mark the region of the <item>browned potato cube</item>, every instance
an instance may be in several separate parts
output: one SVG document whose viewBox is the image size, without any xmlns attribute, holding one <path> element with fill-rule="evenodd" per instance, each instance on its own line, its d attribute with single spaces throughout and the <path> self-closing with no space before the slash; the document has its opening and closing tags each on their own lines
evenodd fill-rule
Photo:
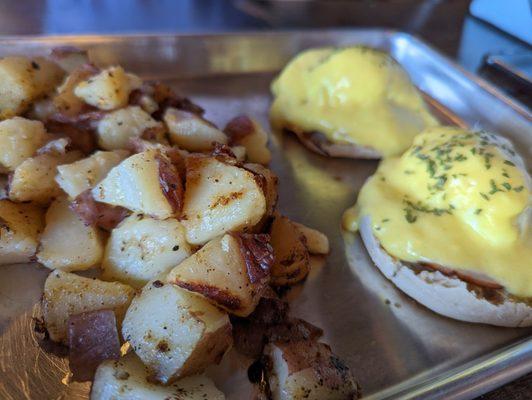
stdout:
<svg viewBox="0 0 532 400">
<path fill-rule="evenodd" d="M 149 381 L 149 374 L 146 367 L 133 352 L 116 361 L 105 361 L 98 368 L 91 390 L 90 399 L 95 400 L 192 400 L 224 400 L 225 396 L 214 385 L 210 379 L 202 375 L 197 375 L 181 379 L 174 383 L 164 386 Z"/>
<path fill-rule="evenodd" d="M 293 341 L 272 343 L 266 347 L 265 352 L 273 364 L 269 376 L 270 388 L 273 400 L 354 400 L 360 398 L 360 390 L 347 365 L 333 353 L 328 345 L 312 340 L 297 340 Z"/>
<path fill-rule="evenodd" d="M 150 149 L 143 152 L 130 156 L 112 169 L 98 185 L 92 189 L 92 195 L 96 201 L 126 208 L 140 214 L 146 214 L 159 219 L 165 219 L 174 215 L 181 209 L 182 185 L 178 172 L 165 156 L 155 149 Z"/>
<path fill-rule="evenodd" d="M 230 145 L 239 145 L 245 147 L 248 161 L 255 163 L 266 165 L 271 161 L 271 153 L 267 146 L 268 138 L 267 134 L 257 121 L 246 116 L 239 116 L 230 120 L 223 131 L 228 135 Z"/>
<path fill-rule="evenodd" d="M 73 151 L 60 155 L 43 154 L 27 159 L 18 166 L 13 173 L 9 187 L 9 198 L 14 201 L 20 202 L 31 201 L 40 204 L 48 204 L 55 198 L 63 194 L 55 179 L 58 165 L 71 163 L 77 160 L 81 157 L 81 153 L 77 151 Z"/>
<path fill-rule="evenodd" d="M 110 309 L 114 311 L 119 325 L 122 320 L 134 294 L 134 289 L 126 285 L 115 282 L 106 282 L 90 278 L 82 277 L 72 273 L 56 270 L 51 272 L 45 283 L 43 299 L 43 315 L 46 327 L 51 339 L 67 345 L 67 323 L 70 316 L 91 311 Z"/>
<path fill-rule="evenodd" d="M 64 72 L 56 65 L 50 61 L 39 57 L 32 59 L 26 57 L 10 56 L 0 59 L 0 104 L 0 120 L 20 114 L 26 110 L 32 101 L 52 90 L 61 80 Z"/>
<path fill-rule="evenodd" d="M 286 285 L 291 285 L 299 282 L 305 278 L 309 271 L 310 256 L 306 245 L 306 241 L 305 237 L 299 228 L 290 220 L 286 217 L 277 214 L 271 226 L 271 242 L 274 253 L 274 264 L 272 270 L 272 284 L 281 286 Z"/>
<path fill-rule="evenodd" d="M 133 300 L 124 319 L 122 330 L 125 340 L 129 341 L 135 352 L 148 368 L 151 379 L 166 384 L 185 376 L 201 373 L 208 365 L 219 362 L 231 344 L 231 327 L 228 316 L 199 295 L 187 291 L 174 285 L 156 280 L 148 283 L 143 289 L 140 295 Z"/>
<path fill-rule="evenodd" d="M 212 149 L 215 142 L 227 144 L 227 138 L 225 134 L 207 121 L 193 113 L 173 108 L 168 108 L 164 115 L 164 119 L 169 131 L 170 142 L 178 146 L 183 149 L 191 151 L 204 151 Z"/>
<path fill-rule="evenodd" d="M 38 238 L 44 226 L 44 210 L 36 206 L 29 204 L 22 204 L 14 203 L 8 200 L 0 200 L 0 265 L 5 264 L 25 263 L 31 261 L 35 255 L 38 244 Z"/>
<path fill-rule="evenodd" d="M 37 150 L 44 144 L 47 138 L 44 126 L 40 121 L 34 121 L 19 117 L 15 117 L 0 122 L 0 172 L 12 171 L 24 161 L 34 155 Z"/>
<path fill-rule="evenodd" d="M 187 231 L 187 240 L 193 244 L 203 244 L 211 239 L 229 231 L 235 231 L 249 229 L 255 226 L 261 219 L 266 211 L 266 198 L 253 173 L 237 166 L 226 163 L 213 157 L 195 156 L 189 156 L 186 161 L 186 185 L 182 215 L 182 221 Z"/>
<path fill-rule="evenodd" d="M 86 225 L 75 212 L 71 210 L 69 201 L 65 198 L 59 198 L 52 203 L 46 214 L 46 225 L 40 240 L 40 248 L 37 255 L 38 261 L 48 268 L 69 271 L 85 270 L 100 263 L 103 257 L 104 243 L 102 234 L 98 228 Z"/>
<path fill-rule="evenodd" d="M 222 237 L 211 240 L 197 252 L 182 262 L 169 273 L 167 281 L 194 292 L 201 294 L 216 305 L 238 316 L 247 316 L 254 310 L 269 280 L 269 271 L 273 261 L 272 251 L 267 235 L 237 234 L 227 234 Z"/>
</svg>

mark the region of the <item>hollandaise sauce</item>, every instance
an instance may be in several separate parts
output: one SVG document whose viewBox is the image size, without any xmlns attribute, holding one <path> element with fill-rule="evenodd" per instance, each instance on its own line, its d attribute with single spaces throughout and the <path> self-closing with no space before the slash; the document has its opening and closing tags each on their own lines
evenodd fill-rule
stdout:
<svg viewBox="0 0 532 400">
<path fill-rule="evenodd" d="M 373 232 L 387 252 L 399 259 L 411 262 L 430 262 L 458 270 L 479 273 L 503 285 L 508 292 L 519 297 L 532 297 L 532 236 L 530 226 L 531 205 L 530 178 L 521 160 L 508 141 L 486 132 L 471 132 L 449 127 L 440 127 L 427 130 L 415 138 L 412 146 L 401 156 L 383 160 L 376 173 L 363 185 L 356 206 L 344 214 L 344 225 L 346 229 L 356 230 L 358 218 L 370 215 Z"/>
<path fill-rule="evenodd" d="M 377 150 L 382 156 L 387 156 L 400 154 L 411 145 L 414 136 L 427 127 L 437 125 L 437 121 L 429 112 L 420 94 L 400 65 L 387 54 L 383 52 L 363 47 L 349 47 L 347 48 L 325 48 L 309 50 L 300 54 L 288 64 L 272 85 L 274 99 L 270 113 L 272 125 L 277 129 L 294 126 L 303 131 L 319 131 L 334 143 L 346 143 L 370 147 Z"/>
</svg>

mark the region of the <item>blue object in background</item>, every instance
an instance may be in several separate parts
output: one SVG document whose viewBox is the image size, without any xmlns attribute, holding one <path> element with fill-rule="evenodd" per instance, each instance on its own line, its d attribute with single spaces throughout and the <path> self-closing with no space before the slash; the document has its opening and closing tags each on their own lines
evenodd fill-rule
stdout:
<svg viewBox="0 0 532 400">
<path fill-rule="evenodd" d="M 224 0 L 160 0 L 156 1 L 104 0 L 47 0 L 43 15 L 43 30 L 48 33 L 55 34 L 90 33 L 163 32 L 191 32 L 199 29 L 203 31 L 216 31 L 227 30 L 227 26 L 237 26 L 241 29 L 248 27 L 256 28 L 262 24 L 254 18 L 241 12 L 236 12 L 231 2 Z"/>
<path fill-rule="evenodd" d="M 474 16 L 485 21 L 506 32 L 520 39 L 530 45 L 532 45 L 532 2 L 529 0 L 473 0 L 470 6 L 470 13 Z"/>
</svg>

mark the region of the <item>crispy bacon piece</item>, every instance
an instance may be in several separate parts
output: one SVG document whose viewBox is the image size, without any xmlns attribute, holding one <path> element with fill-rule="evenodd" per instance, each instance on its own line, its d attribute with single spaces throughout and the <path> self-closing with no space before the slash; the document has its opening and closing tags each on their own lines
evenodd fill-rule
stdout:
<svg viewBox="0 0 532 400">
<path fill-rule="evenodd" d="M 159 180 L 163 193 L 174 211 L 174 213 L 180 213 L 183 206 L 184 186 L 177 169 L 165 156 L 157 156 L 157 160 L 159 168 Z"/>
<path fill-rule="evenodd" d="M 73 380 L 81 382 L 92 380 L 97 367 L 102 362 L 110 359 L 117 360 L 120 356 L 120 343 L 117 330 L 115 314 L 112 310 L 97 310 L 69 316 L 68 325 L 69 357 L 69 363 L 70 369 L 73 375 Z"/>
<path fill-rule="evenodd" d="M 93 225 L 109 231 L 113 229 L 129 214 L 129 210 L 118 206 L 114 206 L 94 200 L 90 189 L 88 189 L 76 197 L 76 198 L 71 205 L 71 209 L 83 220 L 86 225 Z"/>
</svg>

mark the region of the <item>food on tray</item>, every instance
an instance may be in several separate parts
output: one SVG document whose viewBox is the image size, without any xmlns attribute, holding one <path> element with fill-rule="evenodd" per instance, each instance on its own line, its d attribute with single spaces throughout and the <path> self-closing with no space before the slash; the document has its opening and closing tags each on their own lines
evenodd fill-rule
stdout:
<svg viewBox="0 0 532 400">
<path fill-rule="evenodd" d="M 32 204 L 15 203 L 3 198 L 0 202 L 0 265 L 23 263 L 30 262 L 35 256 L 39 242 L 39 237 L 44 227 L 44 212 L 40 207 Z"/>
<path fill-rule="evenodd" d="M 102 68 L 92 65 L 84 52 L 67 48 L 54 51 L 51 59 L 16 57 L 0 58 L 0 89 L 7 94 L 0 99 L 0 264 L 36 262 L 52 270 L 45 282 L 42 306 L 45 338 L 68 347 L 73 381 L 94 380 L 90 399 L 225 398 L 203 373 L 209 366 L 219 363 L 235 342 L 234 326 L 246 326 L 254 333 L 266 321 L 264 314 L 281 307 L 284 311 L 278 325 L 269 324 L 253 355 L 236 345 L 249 362 L 271 356 L 263 351 L 269 342 L 278 349 L 297 339 L 318 352 L 309 353 L 306 364 L 297 369 L 275 387 L 275 399 L 293 395 L 294 383 L 325 399 L 353 398 L 358 389 L 348 368 L 330 353 L 329 347 L 317 341 L 322 331 L 310 324 L 287 316 L 287 305 L 274 294 L 303 281 L 309 272 L 311 258 L 329 253 L 328 237 L 277 213 L 278 178 L 267 166 L 271 158 L 267 134 L 255 119 L 244 115 L 229 119 L 223 131 L 205 118 L 203 109 L 162 84 L 147 82 L 117 66 Z M 277 360 L 268 373 L 272 381 L 282 373 Z M 268 383 L 265 379 L 259 386 L 265 396 Z"/>
<path fill-rule="evenodd" d="M 95 380 L 91 389 L 90 400 L 99 400 L 134 399 L 152 400 L 171 399 L 202 400 L 221 400 L 225 399 L 224 395 L 217 389 L 209 378 L 199 375 L 188 377 L 166 386 L 157 385 L 148 379 L 148 373 L 145 366 L 135 354 L 131 353 L 117 361 L 108 360 L 102 363 L 96 372 Z"/>
<path fill-rule="evenodd" d="M 118 322 L 120 324 L 135 293 L 134 289 L 127 285 L 117 282 L 107 282 L 91 278 L 83 277 L 73 273 L 54 270 L 48 277 L 44 285 L 43 306 L 43 316 L 47 331 L 52 340 L 68 345 L 68 321 L 72 316 L 86 312 L 110 309 L 114 311 Z"/>
<path fill-rule="evenodd" d="M 37 254 L 38 262 L 51 269 L 57 269 L 65 271 L 75 271 L 84 270 L 97 265 L 101 262 L 104 248 L 104 240 L 103 233 L 95 226 L 86 225 L 83 221 L 70 207 L 70 203 L 66 198 L 60 197 L 53 202 L 48 209 L 45 216 L 46 224 L 40 238 L 40 245 Z"/>
<path fill-rule="evenodd" d="M 358 46 L 341 48 L 320 48 L 308 50 L 295 57 L 284 69 L 272 85 L 273 101 L 270 118 L 274 128 L 294 132 L 306 146 L 317 153 L 332 157 L 377 158 L 399 155 L 411 145 L 414 136 L 426 128 L 437 124 L 435 118 L 431 116 L 419 92 L 411 82 L 407 73 L 391 56 L 378 50 Z"/>
<path fill-rule="evenodd" d="M 319 341 L 323 333 L 322 330 L 305 321 L 295 318 L 290 318 L 288 314 L 289 305 L 270 292 L 261 299 L 254 312 L 247 319 L 233 319 L 233 334 L 235 345 L 239 352 L 251 356 L 264 355 L 250 368 L 249 373 L 258 381 L 259 385 L 267 388 L 272 400 L 303 399 L 357 399 L 360 394 L 360 388 L 353 378 L 349 367 L 332 352 L 329 346 Z"/>
<path fill-rule="evenodd" d="M 460 320 L 504 326 L 532 326 L 532 236 L 530 227 L 531 205 L 530 199 L 531 179 L 521 158 L 506 139 L 484 131 L 468 131 L 457 128 L 441 127 L 427 130 L 415 138 L 411 147 L 401 156 L 382 161 L 376 173 L 367 180 L 360 193 L 356 206 L 345 213 L 344 226 L 351 231 L 359 230 L 372 259 L 384 275 L 410 296 L 436 312 Z"/>
<path fill-rule="evenodd" d="M 179 378 L 203 372 L 208 365 L 219 363 L 232 342 L 231 327 L 228 314 L 209 303 L 204 297 L 172 284 L 154 280 L 145 285 L 140 294 L 133 299 L 124 319 L 122 331 L 124 337 L 131 345 L 134 351 L 148 368 L 150 379 L 165 384 Z"/>
<path fill-rule="evenodd" d="M 357 398 L 359 394 L 358 388 L 346 365 L 332 353 L 329 345 L 311 340 L 285 342 L 275 342 L 268 345 L 265 352 L 271 359 L 271 372 L 269 378 L 269 384 L 273 400 L 302 400 L 307 399 L 312 400 L 331 399 L 340 400 Z"/>
</svg>

